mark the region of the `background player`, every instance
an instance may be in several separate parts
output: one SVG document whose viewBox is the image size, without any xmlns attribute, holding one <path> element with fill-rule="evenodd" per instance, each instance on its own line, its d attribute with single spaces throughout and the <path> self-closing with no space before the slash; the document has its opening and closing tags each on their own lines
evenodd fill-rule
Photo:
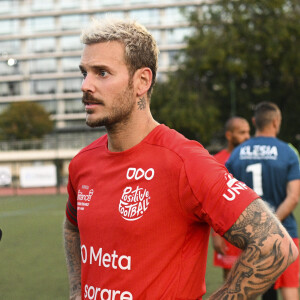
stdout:
<svg viewBox="0 0 300 300">
<path fill-rule="evenodd" d="M 256 129 L 255 137 L 250 139 L 235 149 L 226 164 L 229 170 L 235 177 L 244 182 L 251 187 L 270 205 L 293 239 L 297 246 L 298 242 L 297 224 L 292 212 L 296 207 L 299 200 L 300 190 L 300 170 L 298 158 L 294 150 L 287 144 L 276 138 L 281 126 L 281 112 L 276 104 L 269 102 L 262 102 L 257 105 L 254 112 L 253 123 Z M 295 300 L 299 299 L 298 291 L 299 281 L 299 259 L 297 259 L 281 276 L 275 283 L 275 289 L 281 288 L 283 300 Z"/>
<path fill-rule="evenodd" d="M 236 116 L 231 118 L 226 122 L 225 127 L 225 137 L 227 141 L 227 147 L 214 155 L 217 161 L 225 165 L 225 164 L 234 148 L 250 138 L 250 127 L 248 122 L 246 119 Z M 214 265 L 223 268 L 223 276 L 224 282 L 227 277 L 230 270 L 237 259 L 242 250 L 232 245 L 219 235 L 212 230 L 212 239 L 214 250 Z"/>
</svg>

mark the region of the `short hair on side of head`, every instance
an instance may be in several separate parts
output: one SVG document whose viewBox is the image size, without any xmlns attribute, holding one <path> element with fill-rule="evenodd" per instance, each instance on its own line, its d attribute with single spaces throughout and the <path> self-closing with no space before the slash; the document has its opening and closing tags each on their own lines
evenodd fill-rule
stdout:
<svg viewBox="0 0 300 300">
<path fill-rule="evenodd" d="M 265 101 L 267 102 L 262 102 L 256 105 L 254 109 L 254 112 L 255 126 L 258 130 L 262 130 L 267 126 L 277 117 L 280 110 L 278 106 L 274 103 Z"/>
<path fill-rule="evenodd" d="M 150 33 L 145 27 L 133 20 L 118 19 L 110 17 L 106 17 L 103 19 L 93 19 L 90 25 L 82 31 L 81 38 L 82 43 L 87 45 L 104 42 L 115 41 L 122 43 L 125 48 L 124 58 L 129 70 L 130 77 L 132 77 L 136 70 L 145 67 L 151 68 L 152 73 L 152 80 L 151 85 L 147 93 L 150 98 L 151 93 L 156 80 L 156 75 L 158 66 L 158 56 L 159 52 L 156 41 Z"/>
</svg>

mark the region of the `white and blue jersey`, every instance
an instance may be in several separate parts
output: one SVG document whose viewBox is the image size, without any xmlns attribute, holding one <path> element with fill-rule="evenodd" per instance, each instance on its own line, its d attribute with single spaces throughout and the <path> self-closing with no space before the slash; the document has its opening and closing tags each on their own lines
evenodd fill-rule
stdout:
<svg viewBox="0 0 300 300">
<path fill-rule="evenodd" d="M 298 157 L 293 149 L 286 143 L 274 137 L 254 137 L 235 148 L 226 164 L 229 171 L 238 179 L 244 182 L 250 187 L 265 201 L 276 211 L 279 206 L 286 197 L 286 188 L 289 181 L 300 179 L 300 169 Z M 298 237 L 296 221 L 292 213 L 282 223 L 292 238 Z"/>
</svg>

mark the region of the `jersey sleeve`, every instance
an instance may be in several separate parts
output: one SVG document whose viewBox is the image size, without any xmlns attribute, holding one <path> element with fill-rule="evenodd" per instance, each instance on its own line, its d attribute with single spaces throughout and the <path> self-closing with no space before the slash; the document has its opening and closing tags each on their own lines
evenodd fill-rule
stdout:
<svg viewBox="0 0 300 300">
<path fill-rule="evenodd" d="M 73 225 L 78 226 L 77 221 L 77 199 L 76 194 L 73 188 L 70 177 L 69 175 L 68 186 L 67 185 L 68 194 L 68 200 L 66 206 L 66 216 L 67 218 Z"/>
<path fill-rule="evenodd" d="M 241 214 L 250 203 L 259 197 L 255 192 L 243 183 L 234 178 L 223 165 L 217 162 L 209 155 L 205 149 L 199 149 L 185 161 L 180 180 L 181 199 L 183 199 L 183 205 L 195 216 L 200 220 L 203 220 L 212 226 L 216 232 L 222 235 L 232 226 Z"/>
</svg>

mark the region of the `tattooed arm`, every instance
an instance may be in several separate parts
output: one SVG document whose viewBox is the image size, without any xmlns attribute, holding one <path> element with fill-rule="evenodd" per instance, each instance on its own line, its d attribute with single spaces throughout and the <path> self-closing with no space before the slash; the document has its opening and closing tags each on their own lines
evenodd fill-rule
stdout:
<svg viewBox="0 0 300 300">
<path fill-rule="evenodd" d="M 261 199 L 257 199 L 246 208 L 235 223 L 224 235 L 227 240 L 234 245 L 244 250 L 237 262 L 232 269 L 227 280 L 221 288 L 208 299 L 212 300 L 217 299 L 254 299 L 268 289 L 282 272 L 298 257 L 298 250 L 290 237 L 282 225 L 266 206 Z"/>
<path fill-rule="evenodd" d="M 64 223 L 64 238 L 65 252 L 67 264 L 67 267 L 69 278 L 70 300 L 81 300 L 81 261 L 80 242 L 80 238 L 78 228 L 76 227 L 66 219 Z"/>
</svg>

